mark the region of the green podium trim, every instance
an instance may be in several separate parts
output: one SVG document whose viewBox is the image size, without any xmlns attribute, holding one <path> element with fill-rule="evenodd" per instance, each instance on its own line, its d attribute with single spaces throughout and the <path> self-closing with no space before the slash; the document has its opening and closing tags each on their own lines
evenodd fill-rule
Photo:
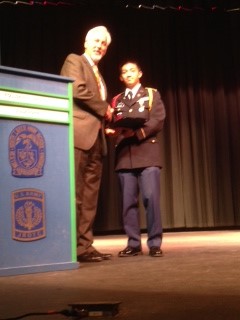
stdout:
<svg viewBox="0 0 240 320">
<path fill-rule="evenodd" d="M 74 170 L 75 172 L 74 151 L 74 146 L 73 125 L 73 109 L 72 102 L 73 98 L 72 91 L 72 83 L 69 83 L 68 85 L 69 107 L 69 124 L 70 128 L 69 132 L 69 136 L 70 158 L 70 192 L 72 196 L 71 199 L 71 226 L 72 234 L 71 232 L 72 239 L 71 237 L 72 249 L 72 261 L 76 261 L 77 257 L 76 252 L 77 243 L 76 242 L 76 214 L 75 193 L 75 175 Z"/>
<path fill-rule="evenodd" d="M 9 215 L 6 216 L 7 220 L 0 229 L 0 236 L 4 234 L 3 240 L 0 244 L 0 251 L 4 249 L 7 254 L 7 263 L 2 263 L 0 258 L 0 276 L 41 272 L 70 269 L 75 269 L 79 267 L 77 260 L 76 243 L 76 214 L 75 193 L 74 136 L 73 132 L 72 79 L 50 74 L 31 71 L 0 66 L 0 119 L 2 124 L 1 129 L 7 137 L 14 122 L 18 123 L 27 121 L 32 122 L 42 122 L 42 127 L 49 127 L 44 123 L 55 124 L 59 124 L 58 129 L 62 132 L 69 132 L 65 136 L 67 141 L 66 148 L 68 155 L 68 169 L 66 166 L 68 185 L 67 212 L 69 209 L 69 216 L 67 213 L 68 225 L 66 229 L 66 234 L 70 229 L 70 233 L 66 235 L 67 241 L 63 253 L 63 257 L 58 257 L 52 264 L 53 258 L 44 256 L 45 259 L 43 263 L 33 259 L 30 263 L 26 263 L 26 260 L 20 256 L 13 261 L 10 257 L 14 256 L 13 252 L 8 254 L 7 251 L 13 250 L 17 247 L 21 249 L 21 253 L 26 253 L 25 248 L 25 244 L 21 243 L 16 244 L 9 236 L 8 231 L 10 222 Z M 9 177 L 7 192 L 2 194 L 2 198 L 7 199 L 12 190 L 22 187 L 30 187 L 33 180 L 26 178 L 18 181 L 15 187 L 15 178 Z M 11 203 L 7 200 L 2 211 L 6 213 L 11 211 Z M 6 150 L 6 141 L 5 146 L 1 151 L 2 155 Z M 54 240 L 58 243 L 57 234 L 54 234 Z M 32 244 L 31 249 L 35 252 L 36 247 Z M 43 187 L 45 182 L 42 182 L 41 189 L 44 191 Z M 51 215 L 52 220 L 58 216 Z M 6 119 L 7 130 L 5 124 Z"/>
</svg>

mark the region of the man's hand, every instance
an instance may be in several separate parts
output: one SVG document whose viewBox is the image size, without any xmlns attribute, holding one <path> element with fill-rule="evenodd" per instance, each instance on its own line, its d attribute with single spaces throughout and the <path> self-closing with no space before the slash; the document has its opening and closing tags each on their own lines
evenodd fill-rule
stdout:
<svg viewBox="0 0 240 320">
<path fill-rule="evenodd" d="M 107 112 L 106 110 L 105 118 L 107 121 L 111 121 L 112 119 L 112 114 L 114 110 L 113 111 L 113 107 L 112 109 L 110 105 L 108 105 Z"/>
</svg>

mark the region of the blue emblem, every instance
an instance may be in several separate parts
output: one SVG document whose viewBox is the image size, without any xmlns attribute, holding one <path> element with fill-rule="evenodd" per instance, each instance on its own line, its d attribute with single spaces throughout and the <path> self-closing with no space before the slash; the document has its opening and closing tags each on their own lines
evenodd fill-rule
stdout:
<svg viewBox="0 0 240 320">
<path fill-rule="evenodd" d="M 46 154 L 45 149 L 45 140 L 41 132 L 35 127 L 29 124 L 23 124 L 14 128 L 10 134 L 9 139 L 9 161 L 12 168 L 12 175 L 16 177 L 24 178 L 33 177 L 38 177 L 43 175 L 43 170 L 45 162 L 45 158 Z"/>
<path fill-rule="evenodd" d="M 20 241 L 32 241 L 41 239 L 46 237 L 45 212 L 45 197 L 44 192 L 36 189 L 20 189 L 12 192 L 12 239 Z"/>
</svg>

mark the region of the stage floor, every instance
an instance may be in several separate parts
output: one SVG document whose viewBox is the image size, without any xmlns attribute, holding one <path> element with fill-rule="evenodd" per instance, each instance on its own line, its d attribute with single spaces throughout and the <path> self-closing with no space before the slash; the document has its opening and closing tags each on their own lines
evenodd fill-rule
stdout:
<svg viewBox="0 0 240 320">
<path fill-rule="evenodd" d="M 146 245 L 146 234 L 143 234 L 143 248 L 144 252 L 142 256 L 123 258 L 117 257 L 117 253 L 126 246 L 126 235 L 111 235 L 95 237 L 95 246 L 99 251 L 113 253 L 112 260 L 95 263 L 82 263 L 78 269 L 73 270 L 0 277 L 0 320 L 10 318 L 19 319 L 22 315 L 32 313 L 44 313 L 41 315 L 31 315 L 24 318 L 34 320 L 77 319 L 79 318 L 59 314 L 43 315 L 52 310 L 59 311 L 70 310 L 69 304 L 77 303 L 82 304 L 110 304 L 119 302 L 118 313 L 114 318 L 121 320 L 187 320 L 240 320 L 240 230 L 226 230 L 222 231 L 174 232 L 164 233 L 163 246 L 164 257 L 158 258 L 149 257 Z M 80 318 L 112 319 L 112 316 L 102 316 L 90 312 L 88 317 L 84 315 Z"/>
</svg>

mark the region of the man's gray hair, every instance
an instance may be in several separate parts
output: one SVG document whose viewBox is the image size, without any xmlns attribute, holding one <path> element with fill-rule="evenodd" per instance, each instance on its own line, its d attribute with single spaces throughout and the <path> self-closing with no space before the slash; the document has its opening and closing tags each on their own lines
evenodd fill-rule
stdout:
<svg viewBox="0 0 240 320">
<path fill-rule="evenodd" d="M 93 28 L 88 31 L 86 36 L 85 41 L 88 41 L 94 34 L 96 32 L 101 31 L 99 32 L 104 32 L 106 35 L 107 43 L 107 47 L 111 42 L 111 36 L 108 30 L 105 26 L 98 26 Z"/>
</svg>

